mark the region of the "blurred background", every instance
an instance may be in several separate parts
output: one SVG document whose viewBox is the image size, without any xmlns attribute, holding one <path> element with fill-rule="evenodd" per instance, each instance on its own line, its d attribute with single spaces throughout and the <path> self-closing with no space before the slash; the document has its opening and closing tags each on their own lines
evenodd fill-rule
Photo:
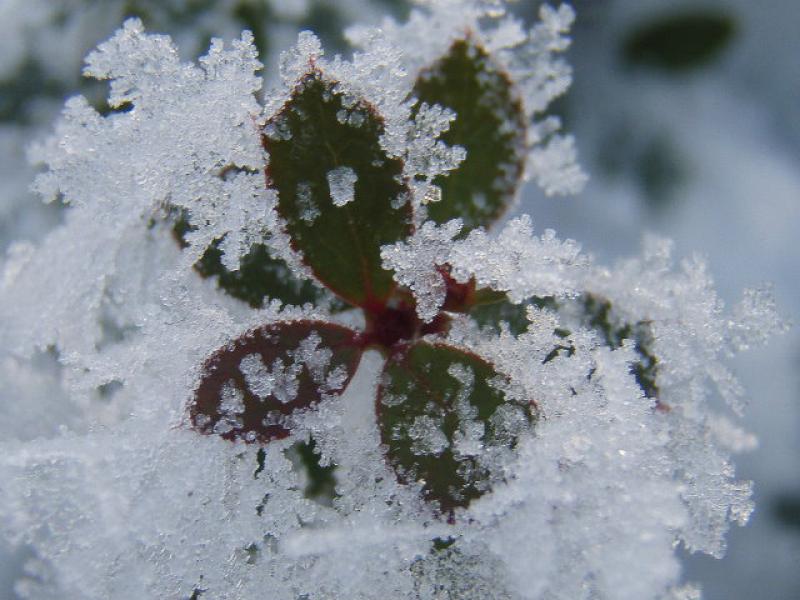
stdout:
<svg viewBox="0 0 800 600">
<path fill-rule="evenodd" d="M 574 0 L 578 15 L 568 59 L 574 68 L 574 87 L 554 108 L 577 139 L 582 164 L 592 179 L 578 197 L 548 198 L 532 185 L 525 189 L 517 211 L 531 213 L 536 229 L 555 228 L 561 236 L 577 239 L 603 263 L 637 253 L 643 232 L 653 232 L 674 239 L 678 258 L 698 252 L 706 257 L 721 296 L 729 305 L 737 300 L 742 288 L 772 281 L 781 313 L 796 321 L 800 311 L 800 96 L 800 2 L 794 0 Z M 299 28 L 310 28 L 321 36 L 329 53 L 347 51 L 341 32 L 348 22 L 376 22 L 385 14 L 403 17 L 410 8 L 404 0 L 0 0 L 0 272 L 5 254 L 14 240 L 38 241 L 63 218 L 64 206 L 43 204 L 27 190 L 36 170 L 26 162 L 26 147 L 47 135 L 66 97 L 81 92 L 103 113 L 106 85 L 81 78 L 82 58 L 99 42 L 109 37 L 127 16 L 140 16 L 149 30 L 171 34 L 186 60 L 206 52 L 211 35 L 231 39 L 246 27 L 255 33 L 268 81 L 276 76 L 277 53 L 291 44 Z M 745 413 L 745 426 L 759 438 L 759 449 L 737 459 L 739 477 L 755 480 L 756 510 L 748 527 L 731 530 L 727 556 L 722 560 L 686 555 L 686 579 L 701 584 L 706 600 L 800 600 L 800 331 L 796 327 L 766 348 L 736 357 L 734 367 L 752 399 Z M 24 554 L 0 542 L 0 599 L 14 598 L 13 575 L 24 561 Z M 514 10 L 533 21 L 539 4 L 536 0 L 519 0 Z"/>
</svg>

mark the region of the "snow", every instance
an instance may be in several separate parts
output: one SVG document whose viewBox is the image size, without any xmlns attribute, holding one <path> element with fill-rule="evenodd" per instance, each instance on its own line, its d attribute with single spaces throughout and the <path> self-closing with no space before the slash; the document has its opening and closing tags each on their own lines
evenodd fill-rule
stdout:
<svg viewBox="0 0 800 600">
<path fill-rule="evenodd" d="M 300 268 L 263 180 L 262 128 L 312 64 L 337 84 L 337 93 L 368 101 L 385 120 L 384 151 L 403 160 L 416 208 L 436 198 L 430 181 L 458 165 L 464 153 L 437 140 L 454 116 L 438 107 L 425 107 L 412 119 L 408 94 L 414 73 L 468 24 L 517 78 L 532 120 L 569 84 L 569 69 L 555 54 L 565 50 L 572 10 L 543 8 L 537 25 L 527 33 L 495 3 L 441 1 L 420 8 L 406 25 L 358 33 L 363 50 L 350 60 L 325 58 L 318 38 L 306 31 L 282 58 L 281 81 L 259 106 L 259 64 L 249 33 L 227 46 L 215 39 L 199 64 L 182 62 L 172 41 L 131 20 L 87 58 L 87 75 L 111 80 L 109 104 L 133 109 L 100 116 L 82 96 L 70 99 L 52 137 L 32 153 L 45 167 L 35 186 L 44 199 L 69 204 L 63 223 L 38 244 L 13 245 L 0 279 L 0 333 L 6 347 L 0 365 L 7 416 L 0 452 L 0 521 L 6 544 L 31 551 L 15 593 L 23 597 L 114 598 L 181 597 L 252 598 L 269 589 L 272 598 L 436 597 L 441 584 L 455 586 L 463 598 L 696 598 L 694 589 L 682 586 L 675 545 L 720 556 L 730 523 L 744 524 L 752 510 L 751 483 L 737 479 L 729 452 L 753 447 L 754 440 L 735 421 L 743 393 L 728 365 L 730 354 L 759 345 L 784 328 L 767 288 L 748 291 L 734 310 L 725 310 L 701 257 L 675 262 L 669 242 L 649 237 L 640 256 L 604 266 L 550 230 L 534 237 L 530 217 L 513 218 L 495 235 L 478 228 L 460 240 L 461 222 L 419 223 L 413 236 L 382 248 L 383 264 L 413 293 L 420 319 L 432 321 L 445 301 L 441 266 L 449 265 L 456 280 L 507 292 L 513 303 L 548 295 L 565 302 L 561 311 L 527 306 L 528 329 L 519 336 L 482 330 L 467 316 L 453 316 L 453 328 L 435 339 L 478 354 L 504 376 L 490 382 L 510 399 L 533 402 L 539 417 L 532 428 L 516 404 L 502 405 L 491 418 L 498 439 L 520 439 L 516 447 L 486 448 L 485 427 L 469 400 L 476 387 L 475 372 L 455 361 L 446 372 L 457 383 L 455 453 L 494 473 L 486 494 L 445 521 L 420 497 L 421 482 L 400 483 L 385 459 L 374 411 L 384 356 L 370 349 L 344 393 L 286 419 L 293 435 L 261 447 L 199 435 L 187 425 L 186 407 L 208 356 L 257 325 L 310 318 L 359 326 L 357 317 L 307 306 L 250 310 L 198 276 L 191 267 L 211 241 L 222 238 L 225 265 L 234 270 L 240 257 L 261 237 Z M 295 351 L 266 364 L 257 351 L 239 364 L 250 392 L 287 403 L 297 396 L 299 373 L 305 368 L 320 388 L 337 389 L 348 373 L 330 367 L 333 352 L 313 333 Z M 659 399 L 646 398 L 630 370 L 639 357 L 632 339 L 613 349 L 570 311 L 569 300 L 585 292 L 608 298 L 621 320 L 649 323 L 658 362 Z M 575 189 L 581 179 L 570 142 L 554 137 L 555 122 L 531 120 L 531 173 L 546 190 Z M 321 465 L 334 466 L 336 495 L 327 505 L 305 496 L 306 478 L 289 457 L 292 443 L 314 439 Z M 424 415 L 409 427 L 415 453 L 436 456 L 447 442 L 437 419 Z M 223 390 L 217 434 L 236 427 L 243 410 L 243 393 L 230 381 Z M 345 165 L 327 174 L 333 204 L 347 207 L 358 181 Z M 166 207 L 185 209 L 195 229 L 179 249 L 162 217 Z M 713 386 L 730 401 L 730 411 L 711 409 Z M 545 361 L 555 346 L 565 342 L 575 350 Z M 433 551 L 434 542 L 454 539 L 448 551 Z M 410 400 L 385 395 L 387 407 Z M 313 221 L 315 207 L 308 206 L 302 218 Z M 235 175 L 219 177 L 231 165 Z"/>
<path fill-rule="evenodd" d="M 524 175 L 525 179 L 533 179 L 549 194 L 573 194 L 581 190 L 588 179 L 577 164 L 577 155 L 572 137 L 558 134 L 561 124 L 557 117 L 543 115 L 552 101 L 565 93 L 571 83 L 571 68 L 561 55 L 570 46 L 569 30 L 576 15 L 569 5 L 561 4 L 557 9 L 543 3 L 538 10 L 538 21 L 527 32 L 521 20 L 508 14 L 506 3 L 481 0 L 431 0 L 418 3 L 420 7 L 412 11 L 407 22 L 401 24 L 390 18 L 385 18 L 380 28 L 382 36 L 404 49 L 409 72 L 414 76 L 446 54 L 453 43 L 468 36 L 480 46 L 491 51 L 493 59 L 511 78 L 528 120 L 527 141 L 529 154 Z M 376 35 L 373 27 L 353 26 L 347 32 L 351 42 L 358 47 L 367 48 Z"/>
<path fill-rule="evenodd" d="M 355 199 L 355 187 L 358 177 L 351 167 L 343 166 L 327 172 L 327 179 L 333 204 L 338 207 L 344 206 Z"/>
</svg>

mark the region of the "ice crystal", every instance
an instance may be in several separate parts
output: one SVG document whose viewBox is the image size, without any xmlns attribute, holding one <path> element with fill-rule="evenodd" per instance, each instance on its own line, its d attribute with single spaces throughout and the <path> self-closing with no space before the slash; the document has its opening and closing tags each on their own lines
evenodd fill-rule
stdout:
<svg viewBox="0 0 800 600">
<path fill-rule="evenodd" d="M 533 296 L 561 296 L 575 294 L 582 279 L 581 275 L 589 263 L 588 258 L 580 254 L 580 246 L 573 240 L 562 241 L 557 239 L 553 230 L 546 230 L 540 238 L 533 237 L 531 219 L 526 215 L 509 222 L 494 240 L 481 230 L 474 231 L 465 240 L 456 242 L 451 248 L 449 259 L 455 279 L 464 280 L 474 277 L 480 285 L 507 292 L 511 301 L 520 302 Z"/>
<path fill-rule="evenodd" d="M 320 41 L 306 31 L 281 60 L 281 82 L 257 104 L 259 64 L 248 33 L 226 48 L 217 40 L 198 64 L 183 63 L 169 37 L 149 34 L 133 19 L 88 57 L 86 74 L 111 81 L 109 104 L 120 109 L 102 117 L 81 97 L 70 98 L 52 139 L 33 152 L 46 168 L 35 185 L 45 200 L 60 197 L 69 207 L 64 222 L 38 246 L 13 245 L 0 279 L 2 403 L 8 408 L 0 451 L 0 521 L 6 542 L 32 555 L 16 592 L 24 597 L 106 598 L 193 597 L 351 598 L 496 598 L 696 598 L 694 587 L 682 586 L 674 545 L 721 556 L 729 523 L 745 523 L 752 508 L 750 483 L 736 480 L 729 452 L 751 448 L 755 441 L 720 409 L 711 410 L 714 388 L 739 412 L 742 392 L 725 361 L 732 353 L 763 342 L 782 327 L 767 289 L 746 292 L 742 303 L 727 313 L 700 258 L 674 263 L 668 242 L 649 238 L 642 256 L 604 267 L 549 230 L 535 237 L 529 216 L 515 217 L 495 234 L 456 219 L 428 221 L 425 212 L 439 200 L 434 181 L 459 167 L 466 151 L 440 140 L 459 116 L 443 106 L 415 102 L 414 79 L 468 33 L 512 83 L 526 114 L 527 170 L 548 191 L 574 189 L 581 181 L 571 145 L 541 113 L 569 83 L 569 69 L 561 60 L 572 10 L 543 8 L 531 32 L 505 13 L 502 1 L 430 0 L 405 23 L 353 32 L 362 49 L 350 60 L 325 58 Z M 277 185 L 277 150 L 303 142 L 287 116 L 310 123 L 297 98 L 307 91 L 313 102 L 331 109 L 329 122 L 358 139 L 377 131 L 364 172 L 395 168 L 384 196 L 367 207 L 394 215 L 390 239 L 373 248 L 382 269 L 364 275 L 364 263 L 340 265 L 385 286 L 384 298 L 359 279 L 334 290 L 355 309 L 333 312 L 330 305 L 293 307 L 276 300 L 252 310 L 191 269 L 209 246 L 219 242 L 225 266 L 233 271 L 254 243 L 265 243 L 299 273 L 322 281 L 319 265 L 361 230 L 310 242 L 288 232 L 325 225 L 326 211 L 361 215 L 359 194 L 375 189 L 349 162 Z M 182 249 L 171 233 L 174 212 L 184 212 L 191 226 Z M 635 371 L 647 356 L 656 385 L 645 387 Z M 481 326 L 479 309 L 497 307 L 496 328 Z M 513 333 L 505 314 L 518 314 L 521 328 Z M 280 205 L 288 196 L 296 203 L 296 216 Z"/>
<path fill-rule="evenodd" d="M 391 19 L 385 19 L 381 26 L 384 35 L 405 50 L 405 60 L 411 73 L 415 75 L 441 57 L 456 41 L 471 38 L 491 53 L 498 66 L 510 76 L 527 118 L 527 143 L 529 154 L 525 170 L 525 177 L 534 178 L 547 194 L 575 193 L 583 187 L 587 177 L 576 164 L 576 154 L 572 137 L 558 134 L 561 125 L 556 117 L 541 117 L 551 101 L 564 93 L 571 83 L 571 68 L 560 55 L 569 47 L 570 40 L 567 35 L 575 15 L 571 7 L 564 4 L 555 9 L 543 3 L 539 11 L 539 21 L 527 32 L 520 20 L 507 14 L 505 2 L 432 0 L 418 3 L 421 7 L 413 11 L 406 23 L 400 24 Z M 375 34 L 373 29 L 356 25 L 348 31 L 350 40 L 357 45 L 366 46 Z"/>
<path fill-rule="evenodd" d="M 447 264 L 450 258 L 451 242 L 461 229 L 460 221 L 454 220 L 439 228 L 433 222 L 426 222 L 409 240 L 385 247 L 381 251 L 384 267 L 394 271 L 396 280 L 411 289 L 417 301 L 417 313 L 422 320 L 429 321 L 434 318 L 445 301 L 446 293 L 446 283 L 439 268 Z"/>
<path fill-rule="evenodd" d="M 357 174 L 349 167 L 343 166 L 328 172 L 327 178 L 333 203 L 337 206 L 343 206 L 354 200 L 355 194 L 354 188 L 357 181 Z"/>
</svg>

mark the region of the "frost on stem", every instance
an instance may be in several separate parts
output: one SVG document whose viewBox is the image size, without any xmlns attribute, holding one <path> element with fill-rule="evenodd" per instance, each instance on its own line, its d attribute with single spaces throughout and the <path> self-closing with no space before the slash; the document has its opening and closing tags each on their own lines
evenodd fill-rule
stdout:
<svg viewBox="0 0 800 600">
<path fill-rule="evenodd" d="M 514 217 L 495 235 L 485 231 L 509 201 L 519 165 L 546 188 L 570 189 L 579 178 L 543 110 L 569 83 L 569 69 L 556 55 L 564 49 L 571 10 L 543 8 L 538 23 L 528 32 L 496 2 L 430 0 L 413 13 L 408 24 L 356 32 L 362 50 L 350 61 L 325 58 L 317 38 L 306 32 L 282 61 L 282 84 L 266 93 L 263 114 L 256 100 L 258 64 L 248 34 L 227 49 L 216 41 L 199 65 L 181 63 L 169 38 L 148 34 L 133 20 L 89 57 L 87 73 L 112 80 L 110 103 L 132 103 L 131 110 L 100 116 L 81 97 L 69 100 L 52 139 L 33 151 L 46 168 L 36 185 L 46 200 L 60 195 L 69 206 L 64 223 L 35 248 L 16 246 L 0 279 L 0 336 L 5 343 L 0 372 L 12 380 L 15 423 L 0 444 L 0 520 L 9 543 L 30 549 L 29 576 L 18 588 L 31 597 L 119 598 L 210 597 L 340 598 L 432 598 L 443 593 L 469 598 L 691 598 L 696 591 L 681 584 L 675 544 L 719 556 L 729 524 L 745 522 L 751 510 L 750 483 L 736 480 L 730 454 L 754 443 L 735 423 L 742 392 L 725 363 L 730 353 L 759 344 L 782 328 L 767 290 L 748 291 L 741 304 L 726 312 L 700 259 L 674 263 L 667 242 L 649 239 L 641 256 L 603 267 L 549 230 L 535 237 L 529 217 Z M 322 300 L 291 307 L 259 290 L 248 307 L 204 278 L 193 268 L 211 247 L 228 273 L 268 270 L 252 250 L 259 244 L 294 273 L 336 293 L 347 310 L 334 314 Z M 521 106 L 526 150 L 479 182 L 457 169 L 476 149 L 458 137 L 484 109 L 506 123 L 517 123 Z M 415 95 L 431 72 L 446 77 L 454 64 L 474 78 L 476 113 Z M 448 171 L 475 197 L 504 197 L 497 210 L 442 215 L 435 207 L 463 210 L 448 200 Z M 184 248 L 174 242 L 166 215 L 185 215 Z M 522 137 L 510 129 L 494 141 L 515 152 Z M 710 407 L 716 392 L 730 401 L 734 415 Z"/>
</svg>

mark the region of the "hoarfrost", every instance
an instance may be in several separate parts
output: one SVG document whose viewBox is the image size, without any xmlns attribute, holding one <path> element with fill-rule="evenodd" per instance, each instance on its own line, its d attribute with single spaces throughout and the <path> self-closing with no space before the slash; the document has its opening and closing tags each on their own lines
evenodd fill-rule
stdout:
<svg viewBox="0 0 800 600">
<path fill-rule="evenodd" d="M 35 560 L 18 589 L 32 597 L 98 598 L 233 597 L 316 598 L 435 597 L 445 585 L 467 598 L 697 598 L 694 588 L 681 587 L 675 544 L 720 556 L 730 522 L 744 523 L 752 509 L 750 482 L 737 481 L 729 453 L 754 446 L 748 434 L 709 408 L 713 385 L 739 411 L 741 390 L 726 365 L 727 357 L 783 329 L 768 290 L 750 291 L 732 312 L 725 311 L 700 258 L 673 264 L 669 243 L 650 238 L 641 256 L 610 267 L 595 265 L 572 240 L 559 241 L 551 231 L 534 238 L 528 217 L 511 220 L 495 237 L 480 229 L 459 240 L 460 222 L 421 223 L 412 237 L 382 249 L 383 264 L 414 294 L 421 319 L 432 320 L 444 302 L 441 266 L 449 265 L 456 280 L 507 292 L 515 303 L 549 295 L 564 303 L 556 308 L 527 307 L 527 331 L 490 334 L 467 315 L 455 316 L 442 341 L 475 353 L 504 375 L 489 384 L 510 399 L 531 401 L 540 417 L 531 428 L 521 407 L 501 404 L 488 423 L 498 439 L 519 439 L 516 448 L 486 449 L 486 427 L 469 399 L 476 387 L 475 372 L 454 362 L 446 373 L 458 382 L 453 445 L 464 469 L 476 465 L 498 475 L 482 497 L 445 520 L 420 498 L 420 482 L 400 484 L 383 457 L 374 401 L 384 357 L 369 350 L 339 402 L 325 402 L 291 416 L 291 436 L 259 448 L 198 434 L 186 427 L 185 406 L 206 358 L 234 336 L 264 323 L 308 319 L 356 323 L 356 318 L 307 307 L 247 310 L 190 269 L 211 241 L 223 238 L 226 264 L 234 267 L 243 251 L 266 234 L 278 251 L 293 256 L 262 175 L 265 159 L 259 146 L 256 59 L 248 34 L 227 50 L 217 41 L 199 66 L 181 63 L 169 38 L 144 34 L 140 22 L 133 20 L 89 57 L 87 73 L 112 80 L 110 103 L 132 103 L 132 110 L 101 116 L 82 98 L 70 99 L 53 138 L 33 152 L 48 167 L 36 183 L 44 198 L 62 196 L 70 206 L 64 223 L 35 248 L 16 246 L 5 264 L 0 300 L 1 374 L 8 382 L 0 396 L 11 409 L 0 445 L 0 520 L 7 543 L 31 548 Z M 410 179 L 420 176 L 415 203 L 431 193 L 430 180 L 458 163 L 460 152 L 436 141 L 452 116 L 433 107 L 411 120 L 409 76 L 470 25 L 517 76 L 538 69 L 523 85 L 531 117 L 568 85 L 568 69 L 552 55 L 564 49 L 571 10 L 542 9 L 541 22 L 528 33 L 495 2 L 440 0 L 414 12 L 409 25 L 362 33 L 363 51 L 349 61 L 324 59 L 317 38 L 306 32 L 282 63 L 283 86 L 266 96 L 266 115 L 275 114 L 312 63 L 338 81 L 337 94 L 367 99 L 387 120 L 382 146 L 390 155 L 404 157 Z M 283 358 L 266 365 L 258 351 L 243 358 L 239 369 L 251 392 L 291 401 L 303 368 L 322 389 L 338 390 L 348 375 L 314 333 Z M 658 369 L 658 399 L 646 397 L 630 369 L 641 358 L 632 339 L 613 348 L 573 313 L 568 300 L 586 292 L 607 299 L 623 322 L 648 322 Z M 293 443 L 314 439 L 319 467 L 332 468 L 335 492 L 326 504 L 304 492 L 309 480 L 287 456 Z M 434 457 L 448 444 L 442 425 L 433 416 L 416 419 L 409 429 L 415 452 Z M 189 249 L 178 249 L 162 219 L 165 206 L 186 210 L 195 229 L 187 237 Z M 242 415 L 242 390 L 232 379 L 221 396 L 220 434 Z M 555 158 L 541 157 L 535 170 L 555 185 L 578 177 Z M 554 124 L 540 125 L 537 141 L 552 138 Z M 411 398 L 386 395 L 384 405 L 398 407 Z M 99 403 L 99 389 L 118 391 Z M 231 165 L 234 176 L 218 176 Z"/>
<path fill-rule="evenodd" d="M 236 428 L 240 428 L 242 424 L 240 416 L 244 411 L 244 397 L 241 391 L 236 387 L 234 382 L 230 381 L 223 386 L 221 396 L 221 400 L 219 408 L 221 418 L 214 426 L 214 433 L 222 435 Z"/>
<path fill-rule="evenodd" d="M 222 414 L 234 417 L 244 412 L 244 397 L 241 391 L 238 389 L 233 381 L 228 381 L 222 389 L 222 400 L 219 409 Z"/>
<path fill-rule="evenodd" d="M 406 240 L 381 248 L 381 256 L 384 268 L 394 271 L 396 280 L 402 285 L 406 286 L 412 291 L 417 302 L 416 308 L 418 316 L 424 321 L 428 322 L 436 316 L 446 297 L 446 285 L 439 268 L 448 263 L 452 240 L 461 230 L 462 224 L 460 220 L 454 219 L 440 227 L 430 221 L 423 224 L 420 230 Z"/>
<path fill-rule="evenodd" d="M 409 72 L 414 77 L 445 54 L 453 43 L 468 36 L 480 46 L 489 50 L 501 69 L 510 76 L 529 122 L 527 134 L 529 154 L 524 176 L 535 180 L 549 194 L 571 194 L 579 192 L 588 179 L 577 164 L 574 143 L 571 136 L 559 136 L 560 122 L 556 117 L 541 117 L 551 102 L 565 92 L 571 84 L 571 68 L 560 55 L 568 49 L 571 40 L 567 35 L 576 15 L 569 5 L 563 4 L 556 8 L 543 3 L 539 10 L 539 20 L 528 32 L 519 19 L 508 14 L 505 2 L 480 0 L 427 0 L 418 3 L 420 7 L 412 11 L 407 22 L 401 24 L 388 17 L 380 26 L 381 35 L 404 50 Z M 354 26 L 348 30 L 348 39 L 357 46 L 366 48 L 376 35 L 374 27 Z"/>
<path fill-rule="evenodd" d="M 455 169 L 465 157 L 464 149 L 457 146 L 451 148 L 438 139 L 448 128 L 454 116 L 452 112 L 437 106 L 426 106 L 413 115 L 412 79 L 407 70 L 404 49 L 388 38 L 380 28 L 373 28 L 363 34 L 361 40 L 362 52 L 355 52 L 350 62 L 337 55 L 333 60 L 326 60 L 319 38 L 307 30 L 300 33 L 296 45 L 281 55 L 281 84 L 267 95 L 264 112 L 267 122 L 272 122 L 289 99 L 299 81 L 313 69 L 321 73 L 325 79 L 335 84 L 334 93 L 341 95 L 343 103 L 349 114 L 341 111 L 337 114 L 337 120 L 346 119 L 351 125 L 358 126 L 363 117 L 355 107 L 357 100 L 365 102 L 375 110 L 382 120 L 383 128 L 380 144 L 388 156 L 403 159 L 403 177 L 412 189 L 411 202 L 418 208 L 431 199 L 434 178 Z M 336 192 L 331 188 L 334 204 L 349 202 L 352 175 L 342 179 L 338 175 L 334 177 Z M 398 209 L 409 199 L 402 195 L 391 204 Z"/>
<path fill-rule="evenodd" d="M 294 353 L 295 361 L 307 368 L 314 382 L 321 385 L 326 379 L 326 373 L 329 368 L 333 354 L 331 349 L 324 347 L 319 347 L 322 341 L 318 333 L 314 332 L 301 341 L 297 349 Z M 337 373 L 332 375 L 331 381 L 340 380 L 341 376 Z"/>
<path fill-rule="evenodd" d="M 240 364 L 240 369 L 251 392 L 263 400 L 273 395 L 280 402 L 285 404 L 295 399 L 298 391 L 298 377 L 301 371 L 302 366 L 294 362 L 287 366 L 281 358 L 276 358 L 269 368 L 263 363 L 261 355 L 257 354 L 252 354 L 243 358 Z"/>
<path fill-rule="evenodd" d="M 356 173 L 349 167 L 343 166 L 335 169 L 327 173 L 327 179 L 333 204 L 339 207 L 343 206 L 354 200 L 355 196 L 355 186 L 358 178 Z"/>
<path fill-rule="evenodd" d="M 319 207 L 315 204 L 309 182 L 299 182 L 297 186 L 296 195 L 298 207 L 300 210 L 300 218 L 304 221 L 311 224 L 321 215 Z"/>
<path fill-rule="evenodd" d="M 559 297 L 575 295 L 580 287 L 590 264 L 589 257 L 580 254 L 580 246 L 573 240 L 558 241 L 553 230 L 548 230 L 540 237 L 533 237 L 531 220 L 526 214 L 509 222 L 495 239 L 481 229 L 476 229 L 464 240 L 456 241 L 450 250 L 448 262 L 452 265 L 454 277 L 460 281 L 465 281 L 474 276 L 479 285 L 507 292 L 511 300 L 518 303 L 533 296 L 554 296 Z"/>
<path fill-rule="evenodd" d="M 413 441 L 412 446 L 412 452 L 419 455 L 424 454 L 438 455 L 450 444 L 440 425 L 433 418 L 427 415 L 417 416 L 407 432 Z"/>
</svg>

